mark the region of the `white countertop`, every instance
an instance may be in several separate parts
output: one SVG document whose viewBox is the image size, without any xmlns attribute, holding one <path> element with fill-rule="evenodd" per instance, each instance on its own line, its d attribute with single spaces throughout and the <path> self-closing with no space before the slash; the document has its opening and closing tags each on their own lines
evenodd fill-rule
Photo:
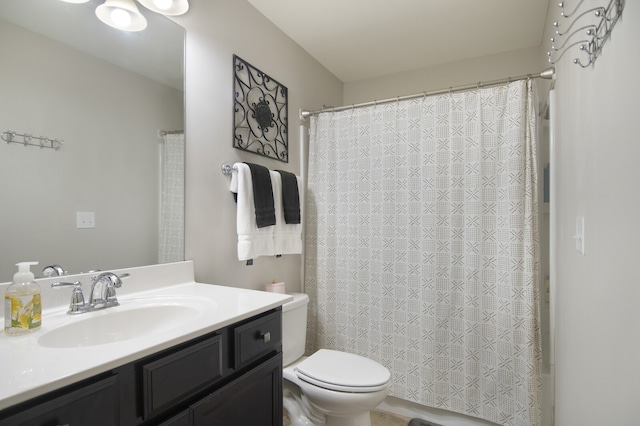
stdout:
<svg viewBox="0 0 640 426">
<path fill-rule="evenodd" d="M 161 283 L 158 288 L 149 288 L 148 282 L 139 286 L 141 291 L 131 290 L 117 294 L 120 306 L 78 315 L 66 315 L 67 306 L 58 304 L 43 311 L 42 326 L 37 332 L 22 336 L 8 336 L 3 331 L 0 335 L 0 410 L 5 408 L 136 360 L 148 355 L 184 342 L 277 307 L 293 299 L 289 295 L 177 280 L 178 284 Z M 188 300 L 200 300 L 206 308 L 197 317 L 158 332 L 117 342 L 77 347 L 45 347 L 38 341 L 43 335 L 63 325 L 83 320 L 96 315 L 108 315 L 120 310 L 127 310 L 144 300 L 160 300 L 175 301 L 181 299 Z M 132 275 L 145 276 L 148 271 L 135 270 Z M 47 306 L 46 292 L 43 290 L 43 305 Z M 67 296 L 67 304 L 71 290 L 62 292 Z M 122 285 L 130 287 L 129 278 Z M 88 300 L 87 288 L 85 284 L 85 296 Z"/>
</svg>

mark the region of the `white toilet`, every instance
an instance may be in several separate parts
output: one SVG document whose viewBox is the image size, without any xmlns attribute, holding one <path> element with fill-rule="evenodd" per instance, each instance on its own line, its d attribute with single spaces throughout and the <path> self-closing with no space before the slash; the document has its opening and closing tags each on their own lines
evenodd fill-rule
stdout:
<svg viewBox="0 0 640 426">
<path fill-rule="evenodd" d="M 304 357 L 306 339 L 307 309 L 309 298 L 306 294 L 293 294 L 294 300 L 283 305 L 283 354 L 285 397 L 285 407 L 292 411 L 286 406 L 292 404 L 292 398 L 287 399 L 287 395 L 293 393 L 295 400 L 302 404 L 301 410 L 305 413 L 304 421 L 292 420 L 292 425 L 323 424 L 330 426 L 370 426 L 370 412 L 386 398 L 391 377 L 389 370 L 373 360 L 354 354 L 331 350 L 321 349 L 308 357 Z"/>
</svg>

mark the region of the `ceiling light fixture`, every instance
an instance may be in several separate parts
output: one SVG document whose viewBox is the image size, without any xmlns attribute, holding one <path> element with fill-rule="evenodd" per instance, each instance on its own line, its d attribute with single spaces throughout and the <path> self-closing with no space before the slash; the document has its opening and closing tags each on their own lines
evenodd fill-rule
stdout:
<svg viewBox="0 0 640 426">
<path fill-rule="evenodd" d="M 188 0 L 138 0 L 138 2 L 148 9 L 154 12 L 165 15 L 170 16 L 174 16 L 181 15 L 187 12 L 189 8 Z"/>
<path fill-rule="evenodd" d="M 98 6 L 95 11 L 98 18 L 104 23 L 114 28 L 126 31 L 143 31 L 147 26 L 147 22 L 145 18 L 138 9 L 133 0 L 106 0 L 104 4 Z"/>
</svg>

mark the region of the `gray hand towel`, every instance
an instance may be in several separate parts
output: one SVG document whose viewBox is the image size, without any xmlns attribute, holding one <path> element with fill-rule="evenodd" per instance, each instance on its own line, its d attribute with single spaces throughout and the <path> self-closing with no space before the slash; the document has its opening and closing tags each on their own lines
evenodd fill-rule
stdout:
<svg viewBox="0 0 640 426">
<path fill-rule="evenodd" d="M 282 197 L 284 217 L 287 224 L 300 224 L 301 222 L 299 191 L 297 177 L 292 173 L 280 170 L 275 170 L 281 175 L 282 185 Z"/>
</svg>

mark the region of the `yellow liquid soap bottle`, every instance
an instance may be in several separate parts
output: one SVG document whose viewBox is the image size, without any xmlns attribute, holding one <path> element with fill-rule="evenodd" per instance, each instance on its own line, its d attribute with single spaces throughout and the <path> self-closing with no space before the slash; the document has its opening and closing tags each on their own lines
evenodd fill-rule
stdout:
<svg viewBox="0 0 640 426">
<path fill-rule="evenodd" d="M 18 272 L 14 275 L 12 284 L 6 289 L 4 301 L 4 317 L 5 321 L 4 330 L 7 335 L 20 335 L 30 333 L 38 330 L 41 325 L 41 313 L 42 309 L 41 300 L 41 291 L 39 286 L 34 280 L 34 276 L 30 269 L 30 265 L 37 265 L 39 262 L 22 262 L 17 264 L 18 268 Z"/>
</svg>

